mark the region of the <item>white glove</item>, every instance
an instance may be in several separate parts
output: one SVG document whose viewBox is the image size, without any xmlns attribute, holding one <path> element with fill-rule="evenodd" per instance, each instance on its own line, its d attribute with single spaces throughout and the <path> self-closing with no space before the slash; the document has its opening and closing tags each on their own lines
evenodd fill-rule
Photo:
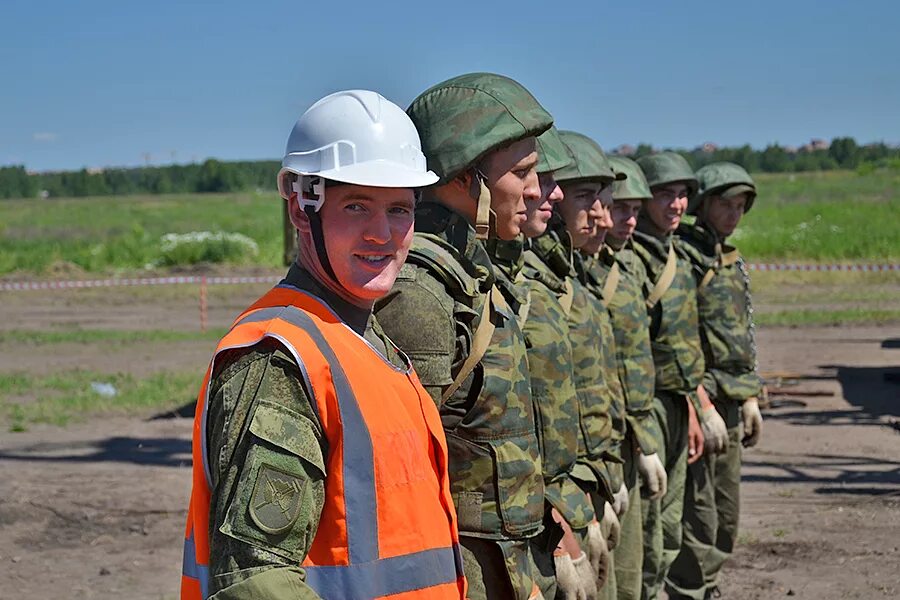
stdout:
<svg viewBox="0 0 900 600">
<path fill-rule="evenodd" d="M 759 407 L 757 398 L 749 398 L 742 405 L 741 410 L 743 425 L 743 438 L 742 442 L 745 447 L 751 447 L 757 444 L 761 435 L 762 425 L 762 418 Z"/>
<path fill-rule="evenodd" d="M 610 551 L 614 550 L 618 545 L 620 539 L 621 525 L 618 517 L 613 507 L 610 503 L 606 502 L 604 506 L 604 512 L 601 523 L 602 530 L 604 531 L 607 544 Z"/>
<path fill-rule="evenodd" d="M 607 544 L 606 537 L 603 533 L 601 523 L 595 520 L 588 525 L 586 541 L 586 551 L 594 574 L 597 580 L 597 584 L 598 588 L 602 588 L 605 584 L 608 578 L 609 572 L 610 550 Z"/>
<path fill-rule="evenodd" d="M 578 577 L 585 600 L 597 600 L 598 596 L 598 577 L 591 564 L 586 553 L 582 553 L 580 557 L 572 560 L 572 562 L 578 575 Z"/>
<path fill-rule="evenodd" d="M 713 405 L 709 405 L 700 412 L 700 422 L 704 437 L 704 447 L 706 453 L 713 453 L 717 454 L 722 453 L 727 449 L 728 441 L 728 433 L 726 425 L 723 419 Z"/>
<path fill-rule="evenodd" d="M 567 553 L 558 553 L 554 555 L 554 562 L 557 587 L 557 598 L 561 598 L 565 600 L 587 600 L 587 596 L 582 582 L 583 572 L 583 566 L 581 574 L 572 557 Z M 582 554 L 578 560 L 588 564 L 586 555 Z"/>
<path fill-rule="evenodd" d="M 638 467 L 642 478 L 646 484 L 650 495 L 650 499 L 658 499 L 665 495 L 667 487 L 667 475 L 665 469 L 656 453 L 648 455 L 639 455 Z"/>
<path fill-rule="evenodd" d="M 629 510 L 629 492 L 624 482 L 614 496 L 613 508 L 617 516 L 621 517 L 623 515 Z"/>
</svg>

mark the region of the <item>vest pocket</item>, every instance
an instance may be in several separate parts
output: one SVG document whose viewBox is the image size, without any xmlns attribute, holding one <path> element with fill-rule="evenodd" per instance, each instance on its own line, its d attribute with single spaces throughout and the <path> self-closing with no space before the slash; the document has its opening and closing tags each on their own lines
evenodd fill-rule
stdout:
<svg viewBox="0 0 900 600">
<path fill-rule="evenodd" d="M 680 368 L 678 359 L 674 350 L 671 346 L 653 341 L 651 345 L 656 375 L 656 389 L 660 391 L 683 391 L 685 382 Z"/>
<path fill-rule="evenodd" d="M 512 535 L 526 535 L 535 532 L 540 526 L 544 511 L 544 488 L 541 467 L 541 461 L 533 436 L 489 441 L 495 461 L 495 482 L 499 507 L 505 530 Z"/>
</svg>

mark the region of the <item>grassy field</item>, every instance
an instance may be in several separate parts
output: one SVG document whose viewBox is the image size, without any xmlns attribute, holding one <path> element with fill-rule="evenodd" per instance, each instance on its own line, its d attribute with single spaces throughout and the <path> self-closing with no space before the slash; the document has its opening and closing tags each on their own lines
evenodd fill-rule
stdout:
<svg viewBox="0 0 900 600">
<path fill-rule="evenodd" d="M 243 193 L 239 194 L 175 195 L 13 200 L 0 202 L 0 274 L 16 271 L 43 275 L 66 264 L 90 272 L 134 271 L 160 265 L 163 256 L 164 234 L 200 231 L 239 233 L 251 238 L 258 246 L 258 255 L 242 255 L 228 262 L 272 266 L 280 265 L 282 246 L 281 219 L 282 201 L 274 194 Z"/>
<path fill-rule="evenodd" d="M 68 370 L 43 376 L 17 372 L 0 374 L 0 420 L 4 421 L 10 431 L 24 431 L 32 424 L 43 423 L 64 426 L 72 420 L 83 420 L 94 414 L 143 414 L 149 410 L 160 411 L 176 409 L 196 398 L 198 379 L 197 372 L 160 372 L 140 379 L 127 373 L 107 374 L 84 370 Z M 111 386 L 115 391 L 114 395 L 103 394 L 91 385 Z"/>
<path fill-rule="evenodd" d="M 759 189 L 759 197 L 732 240 L 752 262 L 769 260 L 896 262 L 900 257 L 900 170 L 880 170 L 863 175 L 844 171 L 792 174 L 762 174 L 755 176 Z"/>
<path fill-rule="evenodd" d="M 274 194 L 248 194 L 142 196 L 0 201 L 0 274 L 44 275 L 83 270 L 92 273 L 130 272 L 171 264 L 173 257 L 165 253 L 164 235 L 205 231 L 243 234 L 255 242 L 259 251 L 212 252 L 212 256 L 229 264 L 247 264 L 279 268 L 282 248 L 281 219 L 282 201 Z M 749 260 L 842 261 L 897 261 L 900 257 L 900 171 L 881 170 L 863 175 L 852 172 L 833 172 L 758 176 L 760 196 L 734 239 Z M 174 256 L 175 262 L 190 262 L 192 254 Z"/>
</svg>

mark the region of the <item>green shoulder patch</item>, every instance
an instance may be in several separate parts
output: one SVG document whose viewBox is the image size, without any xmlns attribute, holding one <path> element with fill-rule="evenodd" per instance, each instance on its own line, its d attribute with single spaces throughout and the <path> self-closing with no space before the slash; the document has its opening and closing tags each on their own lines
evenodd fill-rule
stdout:
<svg viewBox="0 0 900 600">
<path fill-rule="evenodd" d="M 249 511 L 254 523 L 267 534 L 278 535 L 289 531 L 296 521 L 300 513 L 305 482 L 300 476 L 283 471 L 264 463 L 259 468 L 249 507 Z"/>
</svg>

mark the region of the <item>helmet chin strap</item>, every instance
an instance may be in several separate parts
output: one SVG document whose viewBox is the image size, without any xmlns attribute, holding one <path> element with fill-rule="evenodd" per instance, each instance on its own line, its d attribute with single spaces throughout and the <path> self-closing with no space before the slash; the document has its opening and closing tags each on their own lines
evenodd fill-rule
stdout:
<svg viewBox="0 0 900 600">
<path fill-rule="evenodd" d="M 473 172 L 472 186 L 470 192 L 471 197 L 477 198 L 476 220 L 475 224 L 476 238 L 480 240 L 486 240 L 492 237 L 496 237 L 496 223 L 497 219 L 496 214 L 491 208 L 491 194 L 485 182 L 487 178 L 477 167 Z M 476 190 L 475 185 L 477 181 L 478 189 Z"/>
</svg>

